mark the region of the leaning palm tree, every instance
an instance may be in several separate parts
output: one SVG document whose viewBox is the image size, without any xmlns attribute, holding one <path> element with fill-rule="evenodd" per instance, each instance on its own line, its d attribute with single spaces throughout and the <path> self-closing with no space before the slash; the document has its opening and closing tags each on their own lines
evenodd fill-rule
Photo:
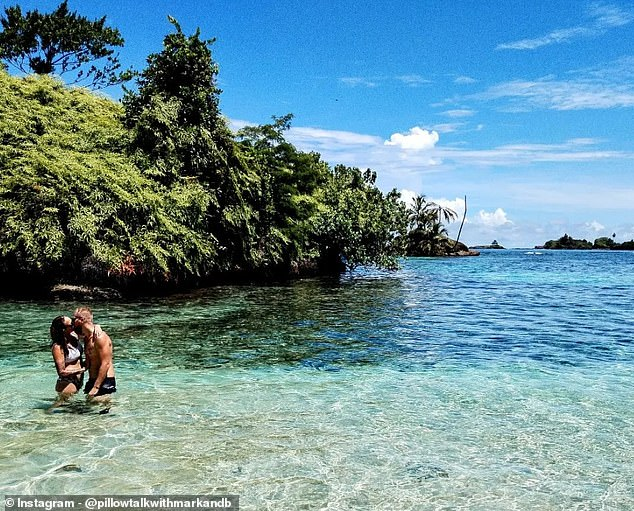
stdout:
<svg viewBox="0 0 634 511">
<path fill-rule="evenodd" d="M 453 247 L 454 249 L 457 247 L 464 224 L 466 219 L 467 211 L 467 197 L 465 194 L 464 201 L 464 209 L 462 221 L 460 226 L 456 240 Z"/>
</svg>

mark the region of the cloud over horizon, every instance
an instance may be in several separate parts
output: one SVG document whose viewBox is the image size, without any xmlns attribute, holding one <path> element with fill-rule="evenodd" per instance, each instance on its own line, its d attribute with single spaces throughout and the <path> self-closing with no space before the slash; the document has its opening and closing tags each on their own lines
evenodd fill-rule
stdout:
<svg viewBox="0 0 634 511">
<path fill-rule="evenodd" d="M 507 214 L 502 208 L 498 208 L 493 212 L 487 212 L 481 209 L 478 214 L 475 218 L 471 220 L 473 223 L 482 225 L 488 227 L 498 227 L 504 225 L 511 225 L 514 223 L 507 218 Z"/>
</svg>

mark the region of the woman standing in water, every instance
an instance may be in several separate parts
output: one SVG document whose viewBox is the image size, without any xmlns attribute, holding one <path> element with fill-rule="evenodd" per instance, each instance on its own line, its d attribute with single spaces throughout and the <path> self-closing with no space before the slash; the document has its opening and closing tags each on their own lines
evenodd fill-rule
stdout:
<svg viewBox="0 0 634 511">
<path fill-rule="evenodd" d="M 59 399 L 63 400 L 78 392 L 83 386 L 84 367 L 82 358 L 83 348 L 77 336 L 73 331 L 72 322 L 71 318 L 67 316 L 58 316 L 53 321 L 50 328 L 50 333 L 52 341 L 51 348 L 53 357 L 58 375 L 58 378 L 55 389 L 59 394 Z"/>
</svg>

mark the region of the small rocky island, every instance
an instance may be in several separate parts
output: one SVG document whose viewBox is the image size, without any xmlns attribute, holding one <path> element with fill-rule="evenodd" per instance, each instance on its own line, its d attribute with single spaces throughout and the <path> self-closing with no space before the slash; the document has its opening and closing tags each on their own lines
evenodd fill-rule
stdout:
<svg viewBox="0 0 634 511">
<path fill-rule="evenodd" d="M 505 249 L 505 247 L 504 247 L 497 242 L 497 240 L 493 240 L 491 244 L 489 245 L 479 245 L 468 247 L 471 249 Z"/>
</svg>

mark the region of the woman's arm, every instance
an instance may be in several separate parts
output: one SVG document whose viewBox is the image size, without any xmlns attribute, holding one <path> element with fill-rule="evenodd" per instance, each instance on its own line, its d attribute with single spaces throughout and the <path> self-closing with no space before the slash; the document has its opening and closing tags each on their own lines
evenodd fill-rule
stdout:
<svg viewBox="0 0 634 511">
<path fill-rule="evenodd" d="M 56 368 L 58 376 L 65 376 L 65 360 L 64 356 L 63 351 L 59 345 L 54 344 L 52 348 L 52 353 Z"/>
<path fill-rule="evenodd" d="M 62 349 L 59 345 L 55 344 L 52 348 L 52 352 L 57 372 L 59 377 L 65 376 L 69 376 L 75 374 L 83 373 L 85 370 L 85 368 L 75 367 L 68 369 L 66 367 L 64 354 Z"/>
</svg>

